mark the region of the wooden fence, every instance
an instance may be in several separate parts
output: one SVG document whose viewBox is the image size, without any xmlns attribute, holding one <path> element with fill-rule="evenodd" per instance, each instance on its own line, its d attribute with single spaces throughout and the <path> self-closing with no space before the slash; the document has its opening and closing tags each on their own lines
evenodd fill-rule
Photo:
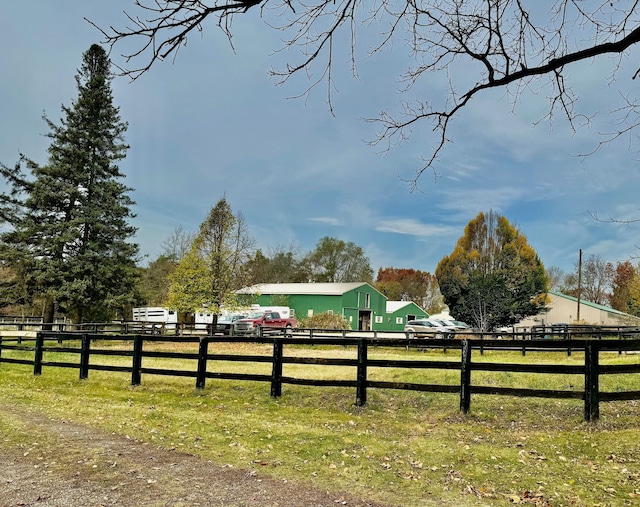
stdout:
<svg viewBox="0 0 640 507">
<path fill-rule="evenodd" d="M 435 339 L 426 338 L 418 339 L 335 336 L 293 336 L 258 337 L 216 336 L 187 337 L 138 335 L 113 335 L 81 333 L 42 332 L 37 333 L 35 338 L 0 338 L 0 363 L 32 365 L 34 375 L 41 375 L 44 367 L 77 368 L 80 380 L 88 378 L 89 371 L 96 370 L 131 373 L 131 385 L 140 385 L 144 374 L 193 377 L 197 389 L 205 388 L 206 379 L 246 380 L 270 383 L 271 397 L 281 397 L 283 385 L 333 386 L 355 388 L 355 404 L 366 404 L 368 389 L 390 389 L 459 394 L 460 410 L 466 413 L 470 408 L 472 394 L 483 394 L 584 400 L 584 420 L 591 421 L 599 419 L 599 402 L 640 399 L 640 390 L 608 392 L 601 392 L 599 382 L 601 375 L 630 374 L 640 373 L 640 354 L 638 364 L 600 365 L 602 352 L 633 353 L 640 352 L 640 339 L 573 340 Z M 533 389 L 471 384 L 473 371 L 576 375 L 583 378 L 584 390 Z M 484 349 L 530 351 L 584 351 L 584 365 L 473 362 L 473 355 L 482 353 Z M 368 376 L 369 368 L 459 370 L 460 383 L 451 385 L 372 380 Z M 405 349 L 409 346 L 424 349 L 458 350 L 459 360 L 402 359 L 369 359 L 371 348 L 384 347 Z M 344 379 L 309 379 L 282 375 L 285 364 L 343 366 L 355 369 L 355 375 Z M 285 349 L 297 346 L 328 346 L 354 350 L 354 358 L 332 358 L 312 356 L 308 357 L 285 355 Z M 215 343 L 254 343 L 269 344 L 272 348 L 271 355 L 210 353 L 209 345 Z M 271 363 L 271 374 L 215 372 L 215 364 L 220 362 Z M 154 368 L 143 366 L 143 358 L 185 359 L 194 361 L 194 368 L 185 370 Z M 145 344 L 170 343 L 194 344 L 193 351 L 145 350 Z M 130 359 L 130 365 L 105 365 L 90 361 L 100 356 L 124 357 Z M 4 351 L 33 352 L 33 358 L 8 357 Z M 75 355 L 79 360 L 72 362 L 48 359 L 59 354 Z M 104 346 L 109 340 L 127 345 L 125 349 Z"/>
<path fill-rule="evenodd" d="M 171 323 L 140 321 L 91 322 L 81 323 L 59 322 L 44 324 L 37 318 L 27 319 L 20 317 L 0 317 L 0 333 L 8 334 L 12 331 L 35 333 L 42 330 L 64 332 L 70 332 L 129 334 L 154 334 L 182 336 L 213 334 L 225 334 L 221 331 L 211 334 L 211 325 L 202 323 Z M 615 338 L 619 339 L 640 337 L 640 326 L 603 326 L 580 324 L 556 324 L 554 325 L 539 325 L 528 327 L 514 327 L 509 330 L 480 332 L 470 331 L 455 333 L 459 336 L 469 335 L 482 339 L 500 338 L 529 340 L 534 339 L 561 339 L 565 340 L 593 338 Z M 402 331 L 368 331 L 346 330 L 340 333 L 345 336 L 368 334 L 375 337 L 388 335 L 407 336 Z M 299 329 L 297 333 L 312 336 L 317 332 L 323 335 L 325 330 Z"/>
</svg>

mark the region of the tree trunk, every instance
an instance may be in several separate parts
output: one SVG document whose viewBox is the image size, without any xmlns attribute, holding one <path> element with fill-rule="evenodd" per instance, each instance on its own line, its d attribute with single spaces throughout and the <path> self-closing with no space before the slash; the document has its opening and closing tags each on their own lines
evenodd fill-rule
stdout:
<svg viewBox="0 0 640 507">
<path fill-rule="evenodd" d="M 53 325 L 55 313 L 55 301 L 49 295 L 45 299 L 43 306 L 43 321 L 42 330 L 53 330 Z"/>
</svg>

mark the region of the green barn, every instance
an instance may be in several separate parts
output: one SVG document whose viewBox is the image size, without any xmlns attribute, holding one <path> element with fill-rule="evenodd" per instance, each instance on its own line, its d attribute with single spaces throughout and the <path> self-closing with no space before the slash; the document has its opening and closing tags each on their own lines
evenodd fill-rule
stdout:
<svg viewBox="0 0 640 507">
<path fill-rule="evenodd" d="M 387 320 L 386 297 L 369 284 L 364 282 L 353 282 L 349 283 L 294 283 L 260 284 L 242 289 L 237 294 L 256 295 L 256 302 L 262 306 L 287 306 L 293 309 L 297 318 L 311 316 L 315 314 L 328 312 L 342 315 L 350 322 L 352 330 L 389 330 Z"/>
<path fill-rule="evenodd" d="M 385 330 L 392 331 L 403 331 L 406 323 L 411 320 L 421 319 L 429 317 L 429 314 L 412 301 L 387 301 L 386 305 Z"/>
</svg>

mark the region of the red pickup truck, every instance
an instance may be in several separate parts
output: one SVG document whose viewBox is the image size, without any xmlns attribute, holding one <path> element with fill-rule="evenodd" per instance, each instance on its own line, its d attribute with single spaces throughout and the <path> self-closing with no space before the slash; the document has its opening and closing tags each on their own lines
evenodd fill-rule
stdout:
<svg viewBox="0 0 640 507">
<path fill-rule="evenodd" d="M 267 333 L 271 331 L 281 331 L 285 334 L 290 334 L 293 328 L 297 327 L 297 319 L 282 316 L 280 312 L 272 311 L 262 311 L 253 313 L 246 318 L 235 321 L 233 325 L 233 334 L 238 335 L 255 335 L 259 336 Z"/>
</svg>

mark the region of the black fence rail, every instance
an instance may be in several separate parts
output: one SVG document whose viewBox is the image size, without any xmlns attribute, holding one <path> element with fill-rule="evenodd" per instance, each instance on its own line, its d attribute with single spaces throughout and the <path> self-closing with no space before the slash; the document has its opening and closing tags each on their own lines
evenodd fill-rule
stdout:
<svg viewBox="0 0 640 507">
<path fill-rule="evenodd" d="M 44 324 L 41 318 L 7 317 L 0 316 L 0 331 L 6 333 L 11 331 L 24 332 L 48 331 L 123 334 L 156 334 L 178 336 L 224 334 L 223 330 L 212 332 L 212 325 L 204 323 L 174 323 L 143 321 L 120 321 L 75 323 L 60 321 Z M 526 327 L 514 327 L 491 331 L 460 331 L 449 334 L 461 338 L 528 340 L 547 339 L 571 340 L 576 339 L 627 339 L 640 338 L 640 326 L 614 325 L 555 324 Z M 408 337 L 409 333 L 398 331 L 383 331 L 342 330 L 337 332 L 329 332 L 319 329 L 301 329 L 296 330 L 298 334 L 305 334 L 310 337 L 321 336 L 328 333 L 332 335 L 338 334 L 344 337 L 365 335 L 375 337 L 392 335 Z M 424 337 L 434 337 L 437 333 L 425 333 Z"/>
<path fill-rule="evenodd" d="M 70 333 L 42 331 L 33 338 L 0 338 L 0 363 L 32 365 L 34 375 L 41 375 L 44 367 L 71 368 L 79 369 L 79 379 L 87 379 L 91 370 L 97 370 L 130 373 L 132 385 L 141 385 L 143 375 L 151 374 L 194 378 L 197 389 L 204 389 L 207 379 L 245 380 L 269 383 L 271 397 L 281 397 L 283 385 L 327 386 L 354 388 L 356 405 L 366 405 L 368 389 L 389 389 L 459 394 L 460 410 L 466 413 L 470 410 L 472 394 L 500 395 L 557 399 L 582 399 L 584 403 L 584 420 L 593 421 L 599 419 L 599 406 L 601 402 L 629 400 L 640 400 L 640 390 L 604 392 L 599 388 L 602 375 L 640 374 L 640 339 L 608 340 L 563 340 L 445 339 L 411 339 L 370 337 L 318 336 L 237 337 L 223 336 L 182 337 L 143 335 L 111 335 L 76 332 Z M 507 372 L 578 376 L 583 379 L 583 390 L 535 389 L 472 384 L 472 372 Z M 482 349 L 501 350 L 527 350 L 562 352 L 567 349 L 584 352 L 584 363 L 579 365 L 515 363 L 473 361 L 474 354 L 480 354 Z M 368 374 L 371 368 L 387 368 L 459 371 L 459 384 L 431 384 L 370 379 Z M 369 350 L 381 347 L 404 349 L 408 343 L 420 349 L 438 349 L 459 352 L 459 360 L 404 359 L 369 359 Z M 284 365 L 302 365 L 337 366 L 349 367 L 353 373 L 347 379 L 307 378 L 284 375 Z M 216 343 L 247 343 L 269 345 L 271 354 L 210 353 L 209 346 Z M 216 365 L 222 363 L 270 364 L 271 374 L 222 372 Z M 183 369 L 149 367 L 142 363 L 144 358 L 179 359 L 193 361 L 193 368 Z M 629 364 L 601 364 L 602 352 L 638 353 L 638 362 Z M 353 357 L 322 357 L 312 353 L 316 346 L 332 346 L 353 351 Z M 95 359 L 108 356 L 128 359 L 126 364 L 105 364 Z M 149 350 L 161 343 L 183 344 L 174 350 Z M 7 351 L 31 352 L 34 358 L 7 357 Z M 55 360 L 64 354 L 78 357 L 77 361 Z M 285 349 L 298 347 L 298 355 L 285 355 Z M 108 342 L 117 342 L 116 346 L 107 347 Z M 299 356 L 301 349 L 310 356 Z"/>
<path fill-rule="evenodd" d="M 80 323 L 76 324 L 67 322 L 62 322 L 44 323 L 40 320 L 32 319 L 22 320 L 5 318 L 0 320 L 0 331 L 6 334 L 13 332 L 21 333 L 24 332 L 35 332 L 44 330 L 49 331 L 68 332 L 81 331 L 99 333 L 122 333 L 127 324 L 119 321 L 111 322 L 87 323 Z"/>
<path fill-rule="evenodd" d="M 556 339 L 609 338 L 620 339 L 638 337 L 640 336 L 640 326 L 618 325 L 600 325 L 578 324 L 554 324 L 550 325 L 537 325 L 529 327 L 516 327 L 494 331 L 488 334 L 495 335 L 499 335 L 503 337 L 518 337 L 522 339 Z"/>
<path fill-rule="evenodd" d="M 204 323 L 173 323 L 141 321 L 88 322 L 84 323 L 56 322 L 46 324 L 37 319 L 0 318 L 0 331 L 8 332 L 12 331 L 21 332 L 53 331 L 64 332 L 78 332 L 124 334 L 156 334 L 182 336 L 210 334 L 225 334 L 222 332 L 212 333 L 212 325 Z"/>
</svg>

